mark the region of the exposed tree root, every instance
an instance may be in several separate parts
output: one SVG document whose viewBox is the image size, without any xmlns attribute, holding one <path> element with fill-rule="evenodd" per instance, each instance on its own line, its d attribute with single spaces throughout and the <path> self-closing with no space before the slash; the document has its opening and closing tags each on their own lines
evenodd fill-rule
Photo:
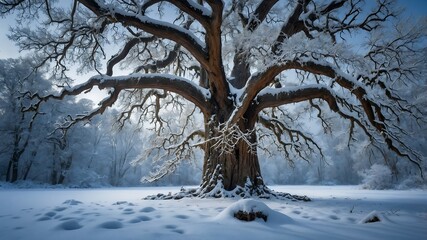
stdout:
<svg viewBox="0 0 427 240">
<path fill-rule="evenodd" d="M 224 189 L 219 182 L 217 186 L 209 191 L 204 191 L 207 189 L 200 188 L 186 189 L 182 187 L 179 193 L 171 194 L 173 193 L 164 194 L 160 193 L 156 195 L 150 195 L 142 199 L 145 200 L 178 200 L 184 198 L 249 198 L 272 199 L 286 200 L 297 201 L 311 201 L 310 197 L 304 196 L 294 195 L 287 193 L 277 192 L 272 190 L 265 186 L 260 186 L 256 188 L 241 187 L 237 187 L 233 190 L 229 191 Z"/>
</svg>

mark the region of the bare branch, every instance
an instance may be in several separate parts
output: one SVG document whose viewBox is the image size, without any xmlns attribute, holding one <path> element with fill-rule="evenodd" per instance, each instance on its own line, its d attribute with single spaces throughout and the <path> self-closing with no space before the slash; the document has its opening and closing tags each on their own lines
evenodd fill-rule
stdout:
<svg viewBox="0 0 427 240">
<path fill-rule="evenodd" d="M 300 15 L 302 14 L 304 10 L 311 1 L 312 0 L 298 0 L 296 5 L 292 13 L 289 17 L 286 23 L 285 23 L 281 29 L 280 33 L 276 40 L 276 45 L 275 43 L 272 47 L 272 51 L 277 54 L 280 54 L 279 45 L 287 38 L 288 38 L 294 34 L 304 30 L 305 26 L 303 22 L 299 19 Z"/>
<path fill-rule="evenodd" d="M 273 133 L 276 140 L 280 145 L 282 149 L 285 153 L 287 160 L 293 163 L 293 160 L 290 156 L 290 150 L 293 150 L 302 159 L 309 161 L 309 155 L 317 150 L 323 158 L 324 156 L 322 150 L 313 138 L 305 134 L 301 130 L 292 129 L 285 124 L 285 122 L 275 118 L 271 118 L 264 116 L 259 115 L 258 117 L 259 123 L 269 130 Z M 282 139 L 286 137 L 290 141 L 286 142 Z"/>
<path fill-rule="evenodd" d="M 209 108 L 209 97 L 210 95 L 208 91 L 183 78 L 172 75 L 162 74 L 135 74 L 122 77 L 94 76 L 85 83 L 70 89 L 63 90 L 59 95 L 40 96 L 37 94 L 31 96 L 31 98 L 39 100 L 36 103 L 25 109 L 26 111 L 37 110 L 42 102 L 48 101 L 50 99 L 56 99 L 61 100 L 66 96 L 77 95 L 83 92 L 90 91 L 94 86 L 98 86 L 99 89 L 113 89 L 108 98 L 101 102 L 101 107 L 87 117 L 83 117 L 81 120 L 91 119 L 95 114 L 102 113 L 108 107 L 112 105 L 117 99 L 119 92 L 125 89 L 141 89 L 150 88 L 161 89 L 179 94 L 200 108 L 202 112 L 207 112 Z"/>
<path fill-rule="evenodd" d="M 111 76 L 113 75 L 113 67 L 127 56 L 130 50 L 136 45 L 140 43 L 147 43 L 155 40 L 157 38 L 153 36 L 152 37 L 138 38 L 134 38 L 129 40 L 125 45 L 121 51 L 117 54 L 111 57 L 107 64 L 107 68 L 106 75 Z"/>
<path fill-rule="evenodd" d="M 120 22 L 127 26 L 132 26 L 147 32 L 161 38 L 166 38 L 176 42 L 184 47 L 191 52 L 194 57 L 205 67 L 208 67 L 207 60 L 207 55 L 204 44 L 188 30 L 166 22 L 157 21 L 146 16 L 142 15 L 137 16 L 129 14 L 116 8 L 115 12 L 110 12 L 108 5 L 101 5 L 97 0 L 79 0 L 79 2 L 88 8 L 99 17 L 104 16 L 109 18 L 111 22 Z"/>
<path fill-rule="evenodd" d="M 1 0 L 0 3 L 0 11 L 2 14 L 6 14 L 11 12 L 22 5 L 26 3 L 26 1 L 24 0 Z M 25 8 L 25 7 L 26 6 L 22 7 Z"/>
<path fill-rule="evenodd" d="M 249 18 L 246 26 L 249 31 L 252 32 L 262 23 L 267 16 L 271 9 L 278 1 L 279 0 L 262 0 L 264 1 L 260 2 L 255 11 L 253 12 Z"/>
</svg>

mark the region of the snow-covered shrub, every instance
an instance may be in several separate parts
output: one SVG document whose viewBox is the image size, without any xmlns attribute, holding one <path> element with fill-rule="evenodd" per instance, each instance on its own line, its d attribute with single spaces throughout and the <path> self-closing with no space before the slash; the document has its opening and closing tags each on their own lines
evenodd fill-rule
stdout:
<svg viewBox="0 0 427 240">
<path fill-rule="evenodd" d="M 427 189 L 427 182 L 426 180 L 421 178 L 422 177 L 418 175 L 414 175 L 412 176 L 408 176 L 400 182 L 400 184 L 396 186 L 397 189 L 402 190 L 407 189 L 411 189 L 418 188 Z"/>
<path fill-rule="evenodd" d="M 70 171 L 68 178 L 69 182 L 68 180 L 66 183 L 69 187 L 82 188 L 96 188 L 108 186 L 112 186 L 108 183 L 108 178 L 104 175 L 98 173 L 98 172 L 88 169 L 74 169 L 74 171 Z"/>
<path fill-rule="evenodd" d="M 391 171 L 387 166 L 380 164 L 375 164 L 370 167 L 370 169 L 359 172 L 362 178 L 362 187 L 365 189 L 387 189 L 392 187 L 392 175 Z"/>
</svg>

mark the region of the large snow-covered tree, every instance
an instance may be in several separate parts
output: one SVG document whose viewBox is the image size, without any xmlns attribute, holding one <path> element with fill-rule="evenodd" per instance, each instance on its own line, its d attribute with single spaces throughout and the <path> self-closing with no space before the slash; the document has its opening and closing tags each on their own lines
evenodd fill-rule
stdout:
<svg viewBox="0 0 427 240">
<path fill-rule="evenodd" d="M 173 171 L 182 160 L 191 156 L 193 148 L 201 148 L 205 153 L 202 180 L 198 195 L 256 194 L 261 195 L 270 192 L 263 181 L 258 160 L 259 142 L 270 137 L 288 160 L 309 159 L 312 153 L 323 154 L 318 141 L 304 122 L 307 118 L 295 116 L 292 111 L 301 106 L 318 119 L 317 124 L 327 132 L 335 129 L 324 113 L 332 111 L 348 123 L 349 141 L 356 140 L 355 132 L 363 132 L 373 144 L 379 147 L 385 146 L 401 158 L 410 161 L 421 170 L 422 157 L 412 148 L 402 121 L 421 121 L 425 110 L 411 104 L 413 96 L 401 91 L 408 84 L 425 84 L 426 69 L 426 19 L 412 22 L 401 18 L 395 1 L 383 0 L 372 1 L 354 0 L 226 0 L 120 0 L 114 1 L 96 0 L 54 1 L 46 0 L 0 0 L 0 10 L 3 14 L 15 13 L 23 26 L 12 29 L 11 36 L 23 50 L 32 50 L 40 61 L 38 67 L 49 66 L 55 78 L 70 84 L 67 74 L 76 63 L 79 71 L 97 72 L 84 83 L 73 87 L 65 87 L 60 94 L 44 96 L 33 94 L 34 104 L 30 107 L 36 110 L 41 102 L 86 92 L 95 87 L 108 90 L 108 95 L 94 111 L 70 119 L 67 127 L 102 113 L 116 102 L 124 103 L 119 121 L 139 120 L 159 134 L 147 156 L 156 156 L 163 161 L 161 166 L 151 177 L 155 179 Z"/>
</svg>

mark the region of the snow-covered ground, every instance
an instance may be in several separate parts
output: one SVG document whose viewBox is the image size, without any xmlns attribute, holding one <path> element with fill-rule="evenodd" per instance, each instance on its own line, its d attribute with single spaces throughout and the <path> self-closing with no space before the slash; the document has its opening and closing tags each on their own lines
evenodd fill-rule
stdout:
<svg viewBox="0 0 427 240">
<path fill-rule="evenodd" d="M 277 186 L 272 188 L 279 191 L 308 196 L 312 198 L 312 202 L 299 202 L 272 200 L 239 201 L 235 199 L 192 199 L 170 200 L 141 200 L 145 196 L 158 193 L 178 192 L 180 187 L 99 189 L 0 189 L 0 240 L 17 239 L 42 239 L 47 240 L 80 239 L 156 239 L 296 239 L 427 239 L 427 191 L 420 190 L 400 191 L 384 191 L 362 190 L 355 186 Z M 233 211 L 242 208 L 260 210 L 268 214 L 267 223 L 261 219 L 251 222 L 243 222 L 232 218 Z M 382 221 L 373 223 L 359 223 L 374 211 Z"/>
</svg>

